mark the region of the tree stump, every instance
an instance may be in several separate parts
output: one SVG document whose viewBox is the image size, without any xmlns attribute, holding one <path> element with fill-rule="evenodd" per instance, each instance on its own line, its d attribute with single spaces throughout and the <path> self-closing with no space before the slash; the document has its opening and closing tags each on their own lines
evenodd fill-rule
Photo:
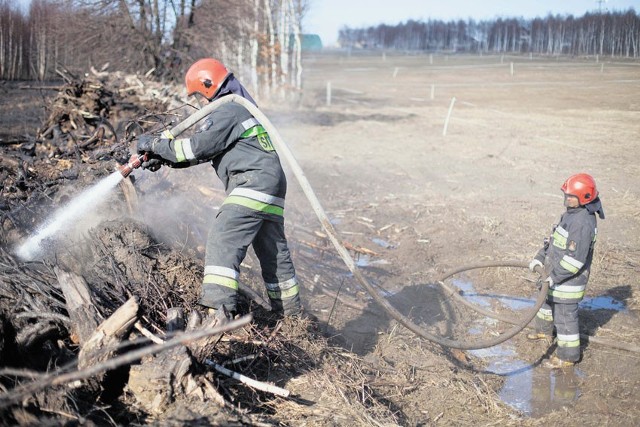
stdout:
<svg viewBox="0 0 640 427">
<path fill-rule="evenodd" d="M 191 371 L 196 362 L 191 354 L 194 350 L 198 352 L 198 357 L 204 358 L 207 350 L 217 343 L 221 335 L 216 335 L 190 344 L 189 347 L 176 347 L 157 355 L 144 358 L 139 365 L 132 366 L 129 375 L 128 387 L 140 405 L 152 414 L 157 415 L 166 411 L 168 404 L 180 397 L 194 396 L 204 401 L 212 401 L 221 406 L 225 405 L 224 399 L 205 376 L 194 376 Z M 181 309 L 173 308 L 168 310 L 167 317 L 167 333 L 183 331 L 185 327 L 184 313 Z M 205 326 L 213 327 L 218 322 L 213 317 L 200 324 L 200 315 L 195 311 L 189 315 L 186 327 L 188 331 L 193 331 Z"/>
<path fill-rule="evenodd" d="M 174 400 L 176 395 L 185 393 L 190 379 L 191 358 L 185 347 L 177 347 L 161 353 L 142 359 L 140 364 L 131 366 L 129 374 L 128 387 L 139 403 L 149 412 L 156 415 L 165 411 L 168 404 Z"/>
<path fill-rule="evenodd" d="M 156 355 L 147 357 L 141 360 L 140 364 L 132 366 L 129 373 L 128 387 L 139 403 L 149 412 L 156 415 L 165 411 L 168 404 L 174 400 L 176 395 L 187 394 L 198 387 L 190 373 L 192 362 L 191 356 L 185 347 L 177 347 Z M 183 310 L 176 308 L 170 308 L 167 313 L 167 333 L 183 331 L 185 327 Z"/>
<path fill-rule="evenodd" d="M 100 323 L 100 315 L 91 300 L 91 292 L 84 278 L 76 274 L 68 272 L 56 267 L 54 270 L 64 296 L 71 324 L 69 328 L 71 341 L 80 345 L 80 349 L 78 357 L 78 368 L 81 369 L 98 364 L 112 357 L 117 353 L 119 344 L 128 334 L 132 326 L 137 320 L 138 304 L 135 298 L 130 299 L 113 313 L 109 318 Z M 107 373 L 105 372 L 84 382 L 80 391 L 96 395 L 100 393 Z"/>
</svg>

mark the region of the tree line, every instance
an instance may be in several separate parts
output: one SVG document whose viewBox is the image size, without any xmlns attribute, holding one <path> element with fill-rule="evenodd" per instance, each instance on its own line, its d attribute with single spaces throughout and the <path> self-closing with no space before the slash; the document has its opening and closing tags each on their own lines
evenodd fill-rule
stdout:
<svg viewBox="0 0 640 427">
<path fill-rule="evenodd" d="M 27 11 L 20 10 L 13 0 L 0 0 L 0 80 L 46 80 L 56 78 L 56 71 L 61 67 L 71 71 L 85 72 L 91 67 L 154 74 L 162 78 L 181 80 L 186 69 L 196 59 L 209 56 L 221 59 L 255 94 L 276 91 L 284 93 L 283 88 L 300 89 L 302 68 L 301 59 L 301 21 L 308 8 L 308 0 L 32 0 Z"/>
<path fill-rule="evenodd" d="M 339 41 L 343 47 L 354 47 L 425 51 L 440 51 L 490 53 L 528 53 L 548 55 L 601 55 L 636 58 L 640 56 L 640 16 L 631 8 L 625 12 L 588 13 L 581 17 L 553 15 L 532 19 L 516 18 L 479 21 L 472 20 L 444 21 L 439 20 L 417 21 L 412 20 L 393 26 L 383 24 L 366 28 L 342 28 L 339 33 Z"/>
</svg>

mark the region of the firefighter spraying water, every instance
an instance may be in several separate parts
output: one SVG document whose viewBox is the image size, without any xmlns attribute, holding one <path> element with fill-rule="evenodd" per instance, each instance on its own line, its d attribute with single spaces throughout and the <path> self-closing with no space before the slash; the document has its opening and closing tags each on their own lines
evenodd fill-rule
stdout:
<svg viewBox="0 0 640 427">
<path fill-rule="evenodd" d="M 137 136 L 137 153 L 121 170 L 124 176 L 137 166 L 156 172 L 163 165 L 180 168 L 210 162 L 225 187 L 227 197 L 213 220 L 207 241 L 204 273 L 199 302 L 223 320 L 236 313 L 240 266 L 251 245 L 260 261 L 263 278 L 273 311 L 278 315 L 297 316 L 301 311 L 298 283 L 284 231 L 284 207 L 287 184 L 279 157 L 263 124 L 245 107 L 237 102 L 224 103 L 204 118 L 197 131 L 190 137 L 176 138 L 173 132 L 167 131 L 161 135 L 145 134 Z M 186 73 L 185 82 L 188 95 L 195 95 L 201 105 L 229 96 L 239 96 L 255 107 L 255 102 L 243 86 L 223 64 L 213 58 L 205 58 L 194 63 Z"/>
</svg>

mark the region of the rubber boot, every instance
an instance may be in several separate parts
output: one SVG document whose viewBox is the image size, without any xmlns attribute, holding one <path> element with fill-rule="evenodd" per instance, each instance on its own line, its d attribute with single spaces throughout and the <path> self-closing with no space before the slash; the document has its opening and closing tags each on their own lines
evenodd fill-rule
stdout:
<svg viewBox="0 0 640 427">
<path fill-rule="evenodd" d="M 233 319 L 233 315 L 227 311 L 225 307 L 221 305 L 221 307 L 216 309 L 210 308 L 208 310 L 208 318 L 215 318 L 216 322 L 215 326 L 221 326 L 226 324 Z"/>
<path fill-rule="evenodd" d="M 550 342 L 552 341 L 552 337 L 541 332 L 533 332 L 535 333 L 530 333 L 526 335 L 527 339 L 533 341 L 545 341 Z"/>
<path fill-rule="evenodd" d="M 543 364 L 544 367 L 550 369 L 557 369 L 568 368 L 573 366 L 576 364 L 573 362 L 563 360 L 558 357 L 554 355 L 553 355 L 546 361 Z"/>
</svg>

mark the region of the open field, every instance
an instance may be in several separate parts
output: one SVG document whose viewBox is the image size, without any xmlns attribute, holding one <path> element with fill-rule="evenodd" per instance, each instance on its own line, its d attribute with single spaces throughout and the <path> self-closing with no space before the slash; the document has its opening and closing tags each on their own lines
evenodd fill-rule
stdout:
<svg viewBox="0 0 640 427">
<path fill-rule="evenodd" d="M 360 249 L 357 261 L 364 274 L 396 308 L 432 332 L 472 341 L 501 334 L 508 328 L 472 313 L 444 293 L 435 280 L 443 273 L 464 265 L 501 260 L 529 261 L 563 211 L 560 185 L 572 173 L 587 172 L 596 178 L 607 219 L 599 221 L 596 253 L 587 295 L 580 311 L 582 332 L 619 345 L 640 346 L 640 301 L 637 280 L 640 262 L 640 63 L 618 60 L 523 57 L 383 54 L 354 52 L 305 56 L 304 91 L 296 109 L 269 102 L 260 103 L 291 149 L 344 242 Z M 398 326 L 366 294 L 323 239 L 320 226 L 287 165 L 289 176 L 286 215 L 288 235 L 307 312 L 314 314 L 330 345 L 294 329 L 294 359 L 262 357 L 253 369 L 290 391 L 301 400 L 272 399 L 259 394 L 260 405 L 249 407 L 242 399 L 234 402 L 252 414 L 268 415 L 274 424 L 291 425 L 639 425 L 640 354 L 596 343 L 583 343 L 583 361 L 573 369 L 552 373 L 539 365 L 550 354 L 546 344 L 528 342 L 522 333 L 495 348 L 463 352 L 439 347 Z M 144 216 L 157 239 L 171 241 L 170 233 L 188 225 L 191 235 L 206 235 L 207 221 L 225 196 L 213 170 L 204 164 L 188 171 L 163 168 L 157 173 L 135 171 L 135 185 Z M 532 303 L 535 287 L 527 270 L 504 268 L 471 271 L 447 280 L 475 304 L 518 318 Z M 32 134 L 42 112 L 41 93 L 15 90 L 15 85 L 6 85 L 0 105 L 1 137 Z M 185 289 L 196 288 L 196 268 L 177 275 L 175 267 L 138 254 L 127 240 L 128 228 L 123 226 L 116 239 L 133 260 L 153 261 L 155 270 L 167 269 Z M 68 181 L 71 189 L 97 180 L 96 175 L 112 168 L 107 162 L 78 160 L 79 179 Z M 251 252 L 243 265 L 241 281 L 262 293 L 258 262 Z M 202 242 L 180 236 L 178 253 L 194 244 L 191 265 L 202 264 Z M 186 410 L 196 425 L 200 412 L 217 408 L 209 402 Z M 14 228 L 2 238 L 9 247 L 26 231 Z M 19 211 L 19 216 L 42 216 L 35 206 Z M 107 238 L 119 228 L 110 224 L 99 232 Z M 50 201 L 64 200 L 65 194 L 52 194 Z M 113 201 L 117 215 L 127 210 Z M 9 175 L 15 159 L 4 166 Z M 94 220 L 108 216 L 105 208 Z M 79 266 L 90 271 L 93 264 Z"/>
<path fill-rule="evenodd" d="M 595 261 L 586 301 L 613 300 L 613 306 L 581 309 L 582 329 L 610 341 L 638 344 L 638 282 L 640 243 L 640 63 L 614 60 L 515 57 L 415 56 L 379 54 L 323 55 L 306 58 L 304 108 L 288 116 L 273 111 L 274 120 L 298 159 L 345 240 L 381 253 L 366 262 L 365 272 L 391 294 L 414 286 L 424 290 L 400 303 L 406 313 L 420 311 L 434 296 L 424 286 L 441 272 L 480 261 L 531 258 L 563 210 L 560 185 L 571 174 L 585 171 L 596 177 L 607 218 L 600 222 Z M 481 352 L 481 363 L 503 365 L 505 385 L 496 392 L 512 406 L 541 417 L 529 421 L 570 424 L 636 424 L 640 418 L 636 394 L 640 383 L 639 355 L 592 344 L 584 347 L 583 361 L 576 369 L 577 377 L 561 376 L 557 384 L 569 383 L 569 401 L 555 398 L 547 383 L 557 381 L 537 365 L 547 348 L 530 346 L 521 334 L 491 356 Z M 338 310 L 336 329 L 359 354 L 399 353 L 374 338 L 381 325 L 393 333 L 393 323 L 375 324 L 375 318 L 350 314 L 351 309 Z M 507 282 L 475 290 L 480 293 L 529 297 L 534 288 L 509 289 Z M 308 304 L 326 315 L 332 311 L 332 298 L 307 298 Z M 289 210 L 309 210 L 298 197 L 289 203 Z M 343 285 L 354 295 L 358 286 L 348 281 Z M 445 137 L 445 120 L 455 96 Z M 564 405 L 572 409 L 545 414 Z M 422 399 L 434 399 L 436 394 L 423 393 Z M 294 184 L 289 194 L 301 195 Z M 330 105 L 327 95 L 328 82 L 331 90 Z M 333 278 L 336 289 L 343 282 Z M 455 425 L 455 416 L 446 420 Z M 418 397 L 409 392 L 407 399 Z"/>
</svg>

